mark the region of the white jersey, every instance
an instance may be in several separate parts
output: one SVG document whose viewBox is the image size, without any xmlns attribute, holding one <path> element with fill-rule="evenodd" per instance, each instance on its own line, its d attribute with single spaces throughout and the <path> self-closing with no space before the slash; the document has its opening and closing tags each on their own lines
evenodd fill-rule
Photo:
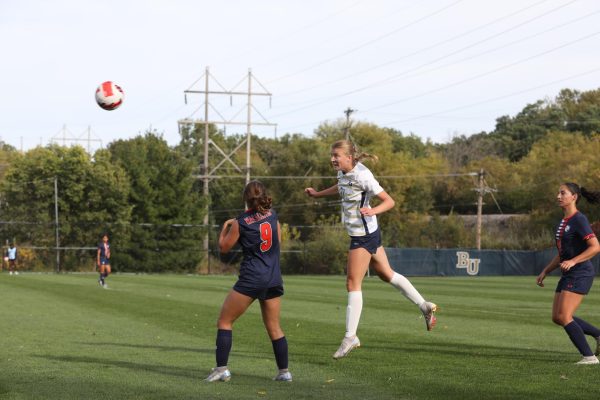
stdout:
<svg viewBox="0 0 600 400">
<path fill-rule="evenodd" d="M 359 161 L 352 170 L 344 174 L 342 171 L 338 171 L 338 188 L 342 201 L 342 220 L 350 236 L 364 236 L 377 230 L 378 226 L 376 216 L 363 216 L 360 212 L 360 208 L 366 207 L 370 207 L 369 203 L 371 198 L 384 191 L 369 169 L 361 163 Z"/>
</svg>

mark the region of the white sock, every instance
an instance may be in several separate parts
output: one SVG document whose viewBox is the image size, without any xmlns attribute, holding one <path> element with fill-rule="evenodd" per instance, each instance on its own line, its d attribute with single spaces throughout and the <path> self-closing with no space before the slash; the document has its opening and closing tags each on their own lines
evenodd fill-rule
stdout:
<svg viewBox="0 0 600 400">
<path fill-rule="evenodd" d="M 421 305 L 426 302 L 424 299 L 416 289 L 410 282 L 409 280 L 402 275 L 395 272 L 392 278 L 389 283 L 396 288 L 408 299 L 421 308 Z"/>
<path fill-rule="evenodd" d="M 345 337 L 351 337 L 356 335 L 357 330 L 361 314 L 363 304 L 362 291 L 352 291 L 348 293 L 348 303 L 346 315 L 346 330 Z"/>
</svg>

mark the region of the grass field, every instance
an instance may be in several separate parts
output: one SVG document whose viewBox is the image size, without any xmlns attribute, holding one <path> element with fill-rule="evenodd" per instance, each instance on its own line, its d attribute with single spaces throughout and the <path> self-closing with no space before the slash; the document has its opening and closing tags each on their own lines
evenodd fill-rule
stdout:
<svg viewBox="0 0 600 400">
<path fill-rule="evenodd" d="M 209 384 L 202 381 L 214 364 L 215 323 L 222 301 L 236 278 L 231 276 L 111 275 L 107 291 L 97 286 L 95 275 L 24 274 L 12 276 L 0 274 L 1 307 L 0 336 L 0 399 L 417 399 L 565 399 L 596 398 L 600 395 L 600 366 L 576 366 L 579 356 L 562 329 L 549 320 L 555 277 L 548 278 L 545 290 L 534 286 L 534 277 L 452 278 L 411 278 L 412 282 L 427 297 L 441 305 L 436 329 L 428 333 L 417 309 L 390 286 L 374 278 L 367 278 L 363 287 L 364 306 L 359 333 L 362 345 L 347 357 L 336 361 L 331 358 L 343 335 L 346 297 L 343 277 L 286 276 L 281 322 L 289 342 L 290 368 L 295 379 L 291 383 L 271 381 L 276 372 L 271 346 L 255 305 L 235 324 L 234 345 L 229 362 L 233 377 L 230 382 Z M 586 298 L 579 315 L 600 326 L 600 288 Z"/>
</svg>

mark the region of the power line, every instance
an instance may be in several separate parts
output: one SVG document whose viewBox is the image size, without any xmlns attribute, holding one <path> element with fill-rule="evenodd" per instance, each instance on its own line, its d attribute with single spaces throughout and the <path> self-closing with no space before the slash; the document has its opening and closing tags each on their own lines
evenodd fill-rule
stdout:
<svg viewBox="0 0 600 400">
<path fill-rule="evenodd" d="M 437 112 L 422 115 L 397 121 L 385 123 L 388 125 L 392 125 L 405 122 L 437 115 L 477 106 L 511 97 L 532 91 L 576 78 L 594 73 L 600 71 L 600 67 L 596 67 L 596 68 L 561 79 L 533 87 L 508 94 L 469 104 Z"/>
<path fill-rule="evenodd" d="M 473 176 L 477 176 L 477 173 L 474 172 L 470 173 L 460 173 L 438 174 L 407 175 L 378 175 L 377 179 L 403 179 L 412 178 L 443 177 Z M 264 180 L 273 179 L 279 180 L 280 179 L 297 179 L 301 180 L 312 179 L 338 179 L 334 176 L 293 176 L 289 175 L 277 176 L 253 176 L 254 179 L 260 179 Z M 210 178 L 221 179 L 228 179 L 226 178 L 238 179 L 245 178 L 245 175 L 211 175 Z M 206 178 L 202 175 L 197 175 L 196 178 Z"/>
<path fill-rule="evenodd" d="M 580 42 L 591 38 L 600 34 L 600 30 L 595 32 L 581 37 L 574 40 L 555 47 L 511 63 L 501 66 L 480 74 L 440 87 L 415 95 L 407 97 L 403 99 L 384 104 L 365 111 L 371 111 L 376 109 L 383 108 L 398 104 L 406 101 L 411 100 L 431 94 L 475 80 L 492 74 L 515 66 L 522 63 L 542 56 Z"/>
<path fill-rule="evenodd" d="M 282 97 L 292 95 L 308 91 L 328 85 L 341 82 L 355 77 L 398 62 L 419 54 L 446 44 L 473 33 L 497 23 L 505 19 L 515 16 L 522 12 L 550 0 L 543 0 L 536 3 L 505 15 L 490 22 L 477 26 L 477 27 L 463 32 L 450 38 L 437 42 L 431 45 L 417 50 L 413 52 L 394 59 L 343 77 L 332 81 L 328 81 L 320 84 L 298 90 L 293 92 L 283 93 L 278 96 Z M 469 46 L 462 48 L 458 51 L 447 54 L 442 57 L 445 58 L 484 42 L 490 40 L 517 28 L 542 16 L 538 16 L 523 23 L 479 41 Z M 418 67 L 417 68 L 439 61 L 441 58 L 439 58 Z"/>
<path fill-rule="evenodd" d="M 403 30 L 419 23 L 427 19 L 437 15 L 465 0 L 459 0 L 437 10 L 400 27 L 392 31 L 365 42 L 344 52 L 331 57 L 292 73 L 278 77 L 268 82 L 272 83 L 298 75 L 330 62 L 339 58 L 343 57 L 383 39 L 395 34 Z"/>
<path fill-rule="evenodd" d="M 277 114 L 273 117 L 277 117 L 317 106 L 339 98 L 354 94 L 380 86 L 399 79 L 408 74 L 419 70 L 451 56 L 461 53 L 468 49 L 497 37 L 507 33 L 531 22 L 555 12 L 577 1 L 573 0 L 570 2 L 559 6 L 551 10 L 516 25 L 501 32 L 475 42 L 458 50 L 450 52 L 431 61 L 424 63 L 412 68 L 369 84 L 337 95 L 325 97 L 314 100 L 309 104 L 290 111 Z M 452 65 L 457 62 L 448 64 Z"/>
</svg>

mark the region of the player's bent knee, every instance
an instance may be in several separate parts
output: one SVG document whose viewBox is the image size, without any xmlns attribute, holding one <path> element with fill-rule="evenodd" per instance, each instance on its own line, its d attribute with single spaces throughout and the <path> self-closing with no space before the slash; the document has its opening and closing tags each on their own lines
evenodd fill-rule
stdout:
<svg viewBox="0 0 600 400">
<path fill-rule="evenodd" d="M 571 322 L 572 318 L 572 317 L 562 314 L 552 315 L 552 321 L 556 324 L 562 326 L 564 326 Z"/>
</svg>

